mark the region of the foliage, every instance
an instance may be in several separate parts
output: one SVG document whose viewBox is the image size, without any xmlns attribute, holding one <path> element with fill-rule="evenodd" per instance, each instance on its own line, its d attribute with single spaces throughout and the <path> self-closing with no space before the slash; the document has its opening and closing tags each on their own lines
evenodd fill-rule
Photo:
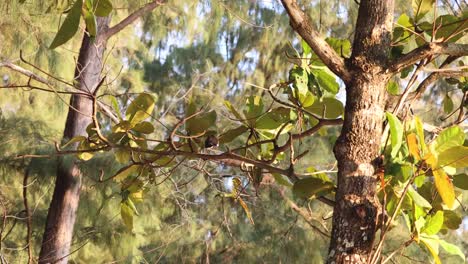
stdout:
<svg viewBox="0 0 468 264">
<path fill-rule="evenodd" d="M 87 133 L 62 144 L 58 151 L 76 151 L 86 175 L 83 201 L 79 211 L 77 242 L 88 243 L 74 256 L 75 262 L 91 262 L 97 251 L 102 252 L 102 261 L 196 261 L 207 256 L 215 262 L 249 262 L 261 258 L 266 261 L 301 262 L 320 261 L 327 250 L 306 219 L 298 220 L 281 192 L 306 208 L 314 224 L 327 231 L 330 223 L 324 220 L 331 210 L 318 203 L 317 198 L 335 200 L 336 173 L 325 171 L 334 160 L 330 152 L 339 130 L 325 127 L 326 122 L 340 123 L 344 115 L 342 85 L 306 43 L 286 34 L 287 24 L 279 8 L 247 3 L 176 3 L 147 17 L 125 43 L 108 53 L 117 56 L 108 65 L 125 65 L 116 85 L 102 88 L 96 98 L 110 105 L 119 120 L 113 123 L 100 111 L 88 128 Z M 419 116 L 403 119 L 396 113 L 386 112 L 389 136 L 382 141 L 383 171 L 378 194 L 390 218 L 384 227 L 426 250 L 437 264 L 445 257 L 440 250 L 465 260 L 463 248 L 447 242 L 445 234 L 454 235 L 462 221 L 460 205 L 468 185 L 466 172 L 468 152 L 463 129 L 459 125 L 448 126 L 437 133 L 426 130 Z M 3 125 L 7 135 L 27 139 L 15 145 L 5 136 L 3 152 L 8 169 L 1 174 L 3 183 L 21 187 L 9 174 L 20 175 L 25 166 L 31 166 L 35 178 L 44 180 L 29 196 L 35 200 L 42 196 L 51 171 L 45 170 L 55 165 L 33 160 L 27 165 L 11 166 L 11 158 L 18 154 L 32 153 L 53 154 L 55 150 L 36 147 L 32 144 L 45 138 L 59 142 L 58 130 L 65 121 L 54 108 L 57 102 L 41 96 L 39 102 L 28 107 L 24 92 L 19 95 L 9 91 L 21 107 L 10 113 Z M 447 14 L 432 18 L 434 1 L 414 0 L 412 14 L 401 13 L 394 30 L 392 56 L 396 58 L 435 39 L 450 42 L 460 41 L 465 28 L 465 17 Z M 57 8 L 57 14 L 69 9 L 50 46 L 53 50 L 69 41 L 78 33 L 83 18 L 87 35 L 96 36 L 96 16 L 107 16 L 120 1 L 79 1 Z M 448 115 L 467 106 L 456 97 L 467 88 L 466 77 L 448 78 L 444 81 L 452 92 L 441 91 L 444 103 L 436 105 Z M 352 53 L 350 40 L 333 36 L 350 30 L 345 26 L 334 28 L 326 41 L 345 59 Z M 389 94 L 397 96 L 414 72 L 412 68 L 403 71 L 386 86 Z M 7 222 L 14 231 L 4 243 L 19 248 L 23 230 Z M 246 27 L 232 14 L 249 14 L 254 21 L 271 27 Z M 39 231 L 45 218 L 46 201 L 39 201 L 42 211 L 34 216 L 34 229 Z M 205 149 L 204 140 L 209 135 L 218 135 L 220 149 Z M 7 208 L 21 207 L 16 192 L 11 190 L 1 195 L 15 202 Z M 324 24 L 339 25 L 345 18 L 326 16 Z M 239 169 L 226 167 L 232 160 L 242 161 Z M 406 223 L 407 231 L 398 227 L 401 218 Z M 437 121 L 442 128 L 454 120 L 448 117 L 445 123 Z M 203 35 L 197 34 L 197 25 L 204 25 Z M 60 122 L 53 123 L 50 116 L 60 116 Z M 2 99 L 2 109 L 8 109 L 8 103 Z M 418 115 L 424 107 L 415 106 Z M 443 63 L 437 59 L 433 64 L 439 66 Z M 35 237 L 37 248 L 41 237 Z M 46 127 L 40 120 L 49 120 Z M 284 40 L 294 40 L 291 46 Z M 276 37 L 280 31 L 285 38 Z M 41 108 L 41 115 L 33 114 Z M 349 14 L 356 13 L 350 6 Z"/>
</svg>

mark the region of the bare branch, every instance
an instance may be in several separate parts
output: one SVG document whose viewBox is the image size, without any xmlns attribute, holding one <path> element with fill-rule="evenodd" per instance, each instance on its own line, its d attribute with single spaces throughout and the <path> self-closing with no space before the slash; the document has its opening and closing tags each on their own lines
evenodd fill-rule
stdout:
<svg viewBox="0 0 468 264">
<path fill-rule="evenodd" d="M 311 26 L 312 24 L 309 17 L 299 8 L 295 0 L 281 0 L 282 3 L 290 18 L 290 25 L 307 43 L 322 61 L 326 65 L 339 77 L 346 83 L 351 80 L 351 75 L 345 65 L 344 59 L 340 57 L 330 45 L 320 37 L 319 33 Z"/>
<path fill-rule="evenodd" d="M 105 31 L 102 37 L 105 39 L 108 39 L 132 23 L 138 18 L 145 14 L 146 13 L 151 11 L 160 5 L 163 5 L 165 1 L 163 0 L 155 0 L 145 5 L 137 10 L 121 21 L 117 24 Z"/>
<path fill-rule="evenodd" d="M 468 55 L 468 44 L 442 43 L 435 43 L 433 42 L 416 49 L 401 57 L 395 61 L 389 66 L 389 70 L 395 73 L 399 72 L 403 69 L 425 58 L 435 55 L 448 55 L 454 57 L 460 57 Z"/>
<path fill-rule="evenodd" d="M 59 94 L 67 94 L 78 95 L 87 97 L 92 98 L 92 95 L 86 92 L 78 91 L 63 91 L 55 90 L 53 84 L 47 79 L 37 74 L 22 67 L 17 65 L 10 62 L 0 63 L 0 68 L 5 67 L 17 72 L 26 76 L 31 80 L 35 80 L 47 86 L 52 88 L 52 89 L 41 88 L 41 87 L 31 85 L 31 84 L 28 80 L 28 84 L 24 85 L 16 85 L 0 86 L 0 89 L 5 88 L 11 89 L 18 88 L 28 88 L 33 90 L 37 90 Z M 102 102 L 98 101 L 97 103 L 100 109 L 112 120 L 116 123 L 120 122 L 118 117 L 113 113 L 111 109 Z M 66 87 L 71 85 L 64 81 L 50 75 L 48 76 L 52 78 L 67 85 Z M 46 72 L 34 66 L 37 69 L 46 74 Z"/>
<path fill-rule="evenodd" d="M 0 68 L 3 67 L 5 67 L 17 72 L 18 72 L 30 78 L 45 84 L 48 84 L 49 82 L 48 80 L 36 74 L 17 65 L 10 62 L 3 62 L 5 63 L 0 63 Z"/>
</svg>

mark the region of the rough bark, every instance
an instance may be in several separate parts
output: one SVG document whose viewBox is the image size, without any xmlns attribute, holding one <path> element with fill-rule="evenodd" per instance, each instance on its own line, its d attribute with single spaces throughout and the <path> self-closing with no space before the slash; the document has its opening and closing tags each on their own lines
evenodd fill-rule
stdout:
<svg viewBox="0 0 468 264">
<path fill-rule="evenodd" d="M 380 205 L 376 195 L 376 168 L 378 164 L 384 114 L 384 109 L 386 93 L 385 88 L 391 73 L 386 68 L 389 53 L 394 10 L 392 0 L 361 0 L 360 3 L 352 56 L 347 62 L 347 68 L 351 73 L 352 79 L 346 83 L 347 98 L 345 110 L 343 127 L 334 149 L 335 156 L 338 162 L 338 187 L 334 209 L 332 235 L 327 263 L 365 263 L 369 260 L 376 231 Z"/>
<path fill-rule="evenodd" d="M 68 160 L 60 159 L 58 163 L 56 180 L 54 192 L 48 213 L 39 260 L 39 263 L 67 263 L 71 244 L 77 208 L 78 208 L 81 185 L 81 171 L 75 160 Z M 106 44 L 106 39 L 101 37 L 92 40 L 86 33 L 83 38 L 75 71 L 76 88 L 82 91 L 93 92 L 99 82 L 102 67 L 103 55 Z M 70 100 L 70 105 L 63 136 L 64 141 L 79 135 L 85 135 L 87 126 L 92 120 L 92 101 L 87 97 L 77 95 L 73 95 Z M 98 32 L 104 32 L 108 27 L 110 18 L 97 18 Z"/>
</svg>

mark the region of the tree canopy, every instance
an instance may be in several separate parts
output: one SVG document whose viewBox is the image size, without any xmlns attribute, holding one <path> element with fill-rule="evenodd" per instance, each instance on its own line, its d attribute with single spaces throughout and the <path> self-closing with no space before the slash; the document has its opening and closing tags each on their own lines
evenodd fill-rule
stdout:
<svg viewBox="0 0 468 264">
<path fill-rule="evenodd" d="M 466 260 L 468 164 L 468 142 L 465 138 L 468 98 L 467 2 L 459 1 L 414 0 L 410 1 L 290 1 L 134 1 L 106 0 L 46 1 L 25 0 L 0 4 L 4 15 L 0 20 L 0 75 L 2 79 L 0 102 L 0 190 L 0 263 L 23 262 L 88 263 L 224 262 L 361 263 L 413 262 L 460 263 Z"/>
</svg>

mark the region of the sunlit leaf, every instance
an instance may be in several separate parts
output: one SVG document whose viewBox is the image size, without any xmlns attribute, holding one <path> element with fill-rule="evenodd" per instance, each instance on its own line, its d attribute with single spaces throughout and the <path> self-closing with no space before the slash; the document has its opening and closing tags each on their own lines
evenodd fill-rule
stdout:
<svg viewBox="0 0 468 264">
<path fill-rule="evenodd" d="M 89 10 L 85 8 L 82 11 L 86 26 L 86 29 L 89 34 L 91 37 L 95 37 L 97 33 L 97 25 L 96 18 L 92 12 L 92 11 Z"/>
<path fill-rule="evenodd" d="M 464 261 L 466 260 L 465 256 L 462 250 L 457 246 L 440 239 L 439 242 L 440 246 L 448 253 L 452 255 L 456 255 L 461 257 L 460 258 Z"/>
<path fill-rule="evenodd" d="M 330 72 L 325 70 L 319 69 L 314 69 L 312 72 L 315 78 L 321 89 L 325 90 L 333 94 L 337 94 L 339 90 L 339 85 L 336 80 L 336 77 Z"/>
<path fill-rule="evenodd" d="M 94 0 L 94 13 L 96 16 L 105 17 L 109 15 L 113 8 L 112 3 L 109 1 L 111 0 Z"/>
<path fill-rule="evenodd" d="M 252 217 L 252 214 L 246 203 L 240 198 L 242 197 L 238 197 L 237 199 L 240 204 L 244 210 L 251 224 L 254 225 L 254 221 Z"/>
<path fill-rule="evenodd" d="M 458 146 L 447 149 L 438 155 L 438 165 L 442 167 L 445 166 L 449 166 L 455 168 L 461 168 L 468 167 L 468 147 L 462 146 Z"/>
<path fill-rule="evenodd" d="M 395 157 L 401 147 L 403 134 L 403 128 L 401 123 L 399 119 L 394 115 L 392 113 L 386 112 L 387 119 L 389 123 L 390 128 L 391 144 L 392 148 L 391 153 L 391 157 Z"/>
<path fill-rule="evenodd" d="M 407 135 L 407 142 L 409 151 L 416 161 L 421 160 L 421 158 L 418 144 L 417 140 L 417 136 L 415 133 L 411 133 Z"/>
<path fill-rule="evenodd" d="M 150 133 L 154 132 L 154 127 L 150 122 L 144 121 L 139 123 L 138 123 L 131 129 L 134 131 L 139 132 L 145 134 L 152 134 Z"/>
<path fill-rule="evenodd" d="M 225 106 L 227 107 L 229 111 L 233 114 L 238 121 L 240 121 L 244 119 L 236 109 L 232 105 L 229 101 L 224 101 Z"/>
<path fill-rule="evenodd" d="M 444 222 L 444 216 L 443 211 L 439 210 L 433 215 L 431 215 L 426 218 L 426 222 L 424 226 L 421 231 L 421 233 L 424 233 L 428 235 L 433 235 L 439 232 L 439 231 L 442 227 Z"/>
<path fill-rule="evenodd" d="M 435 150 L 439 153 L 441 153 L 450 148 L 463 145 L 464 140 L 465 138 L 465 134 L 462 129 L 458 126 L 454 126 L 447 128 L 440 132 L 440 133 L 432 144 L 431 144 Z"/>
<path fill-rule="evenodd" d="M 437 236 L 435 235 L 429 236 L 421 235 L 420 238 L 420 242 L 422 242 L 426 247 L 434 259 L 435 263 L 437 264 L 441 264 L 441 262 L 439 256 L 438 257 L 439 251 L 439 240 Z"/>
<path fill-rule="evenodd" d="M 340 39 L 329 37 L 324 40 L 335 50 L 335 51 L 343 57 L 348 58 L 350 57 L 351 53 L 351 44 L 349 40 L 347 39 Z"/>
<path fill-rule="evenodd" d="M 453 205 L 455 200 L 455 194 L 452 182 L 445 172 L 441 169 L 435 169 L 437 170 L 433 170 L 435 185 L 439 194 L 442 199 L 442 200 L 450 209 Z"/>
<path fill-rule="evenodd" d="M 120 169 L 113 177 L 114 180 L 117 181 L 121 181 L 125 179 L 129 176 L 137 172 L 141 167 L 141 165 L 131 164 Z"/>
<path fill-rule="evenodd" d="M 78 30 L 81 16 L 82 5 L 83 1 L 77 0 L 73 5 L 64 21 L 56 35 L 49 48 L 53 49 L 65 43 L 73 37 Z"/>
<path fill-rule="evenodd" d="M 313 113 L 320 117 L 326 118 L 329 119 L 334 119 L 339 117 L 343 115 L 344 109 L 342 102 L 337 99 L 333 98 L 324 97 L 321 101 L 317 101 L 311 106 L 306 108 L 308 111 Z"/>
<path fill-rule="evenodd" d="M 415 17 L 415 21 L 417 21 L 422 18 L 429 12 L 431 11 L 434 5 L 435 1 L 436 0 L 412 0 L 412 3 L 413 13 Z"/>
<path fill-rule="evenodd" d="M 408 195 L 411 197 L 415 204 L 416 204 L 421 207 L 426 208 L 432 208 L 431 204 L 423 197 L 410 185 L 408 191 Z"/>
<path fill-rule="evenodd" d="M 335 190 L 335 186 L 332 182 L 328 181 L 323 181 L 322 179 L 313 177 L 309 177 L 307 178 L 301 179 L 295 182 L 293 186 L 293 193 L 299 197 L 304 198 L 312 199 L 321 196 L 325 195 L 334 191 Z"/>
<path fill-rule="evenodd" d="M 397 83 L 393 81 L 389 81 L 386 87 L 387 92 L 392 95 L 398 95 L 399 93 L 399 87 Z"/>
<path fill-rule="evenodd" d="M 145 93 L 142 93 L 136 97 L 131 103 L 127 109 L 126 114 L 126 119 L 132 124 L 136 124 L 142 121 L 151 116 L 152 113 L 155 106 L 155 101 L 156 103 L 155 97 L 149 94 Z"/>
<path fill-rule="evenodd" d="M 130 231 L 133 230 L 133 211 L 125 202 L 121 202 L 120 204 L 121 210 L 121 216 L 123 221 L 125 225 Z"/>
<path fill-rule="evenodd" d="M 92 152 L 80 152 L 82 153 L 78 153 L 77 156 L 78 158 L 84 161 L 87 161 L 91 159 L 94 155 L 94 153 Z M 81 151 L 92 150 L 92 149 L 89 143 L 85 140 L 86 141 L 81 141 L 81 142 L 78 147 L 77 150 Z"/>
<path fill-rule="evenodd" d="M 130 151 L 125 149 L 117 149 L 113 151 L 116 158 L 116 160 L 120 163 L 124 164 L 130 161 L 131 155 Z"/>
</svg>

